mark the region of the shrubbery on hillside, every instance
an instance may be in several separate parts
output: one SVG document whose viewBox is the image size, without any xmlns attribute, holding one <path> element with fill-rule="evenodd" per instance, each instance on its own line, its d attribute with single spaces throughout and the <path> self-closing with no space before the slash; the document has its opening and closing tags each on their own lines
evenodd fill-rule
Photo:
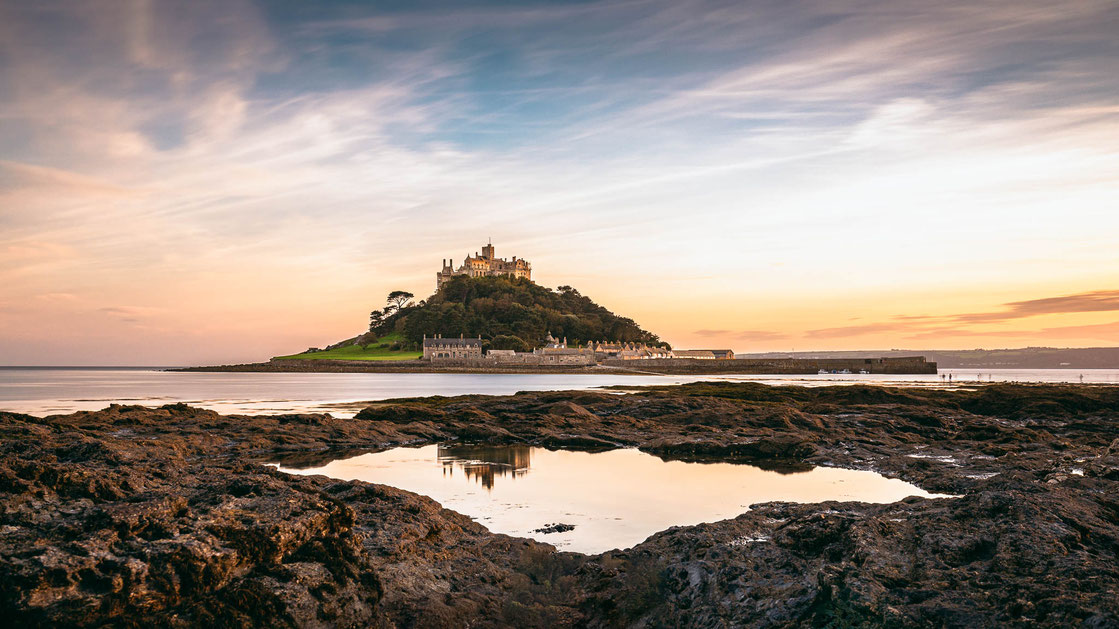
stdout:
<svg viewBox="0 0 1119 629">
<path fill-rule="evenodd" d="M 369 334 L 373 338 L 392 333 L 402 334 L 410 343 L 420 344 L 425 335 L 482 337 L 488 348 L 527 351 L 538 346 L 549 333 L 558 338 L 566 337 L 571 345 L 602 340 L 645 343 L 668 347 L 656 335 L 642 329 L 631 319 L 618 316 L 584 296 L 570 286 L 562 286 L 554 291 L 524 279 L 509 276 L 475 278 L 460 276 L 448 280 L 439 291 L 426 300 L 399 308 L 373 312 Z"/>
</svg>

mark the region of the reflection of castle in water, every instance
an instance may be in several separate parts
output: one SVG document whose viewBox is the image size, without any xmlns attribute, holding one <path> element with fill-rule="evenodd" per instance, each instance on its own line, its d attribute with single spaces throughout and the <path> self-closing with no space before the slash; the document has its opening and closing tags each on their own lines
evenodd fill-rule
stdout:
<svg viewBox="0 0 1119 629">
<path fill-rule="evenodd" d="M 444 474 L 453 474 L 456 466 L 462 468 L 467 477 L 478 480 L 487 489 L 493 488 L 496 477 L 509 475 L 514 478 L 527 472 L 530 466 L 531 446 L 475 446 L 457 445 L 447 446 L 439 445 L 437 451 L 437 458 L 443 465 Z"/>
</svg>

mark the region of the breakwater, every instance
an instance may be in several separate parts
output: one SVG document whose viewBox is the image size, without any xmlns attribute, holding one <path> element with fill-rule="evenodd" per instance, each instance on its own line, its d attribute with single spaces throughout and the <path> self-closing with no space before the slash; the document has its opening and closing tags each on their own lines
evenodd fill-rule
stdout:
<svg viewBox="0 0 1119 629">
<path fill-rule="evenodd" d="M 842 372 L 880 374 L 937 374 L 937 363 L 926 361 L 923 356 L 891 358 L 847 358 L 813 359 L 783 358 L 716 360 L 660 359 L 633 361 L 609 359 L 602 362 L 603 366 L 636 368 L 647 371 L 660 371 L 664 373 L 757 374 L 815 374 L 822 370 L 829 372 Z"/>
</svg>

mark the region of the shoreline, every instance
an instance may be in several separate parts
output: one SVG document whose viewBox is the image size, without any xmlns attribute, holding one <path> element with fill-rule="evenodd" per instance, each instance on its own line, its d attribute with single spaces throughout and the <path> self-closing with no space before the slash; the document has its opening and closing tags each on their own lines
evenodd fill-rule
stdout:
<svg viewBox="0 0 1119 629">
<path fill-rule="evenodd" d="M 245 372 L 316 373 L 436 373 L 499 374 L 571 374 L 634 375 L 667 375 L 619 368 L 558 365 L 491 367 L 451 365 L 435 365 L 422 361 L 359 361 L 337 360 L 305 360 L 285 359 L 266 362 L 228 365 L 172 368 L 164 371 L 183 372 L 211 372 L 222 373 Z"/>
<path fill-rule="evenodd" d="M 0 412 L 0 488 L 6 511 L 0 533 L 0 614 L 23 625 L 180 624 L 195 625 L 502 626 L 541 627 L 616 626 L 820 625 L 841 617 L 847 624 L 982 626 L 1020 624 L 1112 626 L 1118 622 L 1119 569 L 1114 563 L 1119 531 L 1119 390 L 1106 386 L 989 384 L 969 390 L 906 389 L 864 385 L 803 387 L 700 381 L 686 385 L 637 387 L 627 394 L 575 391 L 403 399 L 371 403 L 352 420 L 324 414 L 228 415 L 180 404 L 151 407 L 113 405 L 99 411 L 40 417 Z M 663 530 L 632 548 L 591 555 L 557 551 L 549 544 L 497 534 L 426 497 L 383 485 L 280 473 L 265 463 L 309 467 L 363 451 L 444 442 L 533 445 L 574 450 L 631 447 L 671 460 L 868 469 L 958 498 L 908 498 L 892 504 L 841 502 L 755 504 L 733 519 Z"/>
<path fill-rule="evenodd" d="M 589 374 L 612 375 L 817 375 L 820 369 L 847 369 L 857 375 L 859 367 L 865 367 L 870 374 L 893 375 L 938 374 L 936 363 L 910 361 L 884 364 L 872 364 L 861 359 L 831 359 L 821 360 L 811 359 L 758 360 L 748 359 L 720 360 L 659 360 L 615 361 L 591 366 L 579 365 L 505 365 L 481 362 L 461 363 L 435 363 L 423 360 L 389 361 L 318 360 L 276 359 L 266 362 L 228 365 L 175 368 L 166 371 L 199 372 L 275 372 L 298 373 L 458 373 L 481 374 Z"/>
</svg>

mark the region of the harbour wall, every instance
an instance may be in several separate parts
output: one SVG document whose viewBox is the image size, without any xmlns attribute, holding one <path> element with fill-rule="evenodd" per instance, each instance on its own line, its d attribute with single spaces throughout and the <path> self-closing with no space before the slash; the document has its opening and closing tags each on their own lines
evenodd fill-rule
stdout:
<svg viewBox="0 0 1119 629">
<path fill-rule="evenodd" d="M 866 371 L 872 374 L 937 374 L 937 363 L 925 361 L 924 357 L 902 357 L 898 358 L 856 358 L 806 359 L 784 358 L 715 360 L 673 359 L 623 360 L 611 359 L 601 362 L 603 366 L 675 373 L 701 374 L 706 373 L 774 374 L 816 374 L 821 370 L 839 372 L 845 370 L 855 373 Z"/>
</svg>

